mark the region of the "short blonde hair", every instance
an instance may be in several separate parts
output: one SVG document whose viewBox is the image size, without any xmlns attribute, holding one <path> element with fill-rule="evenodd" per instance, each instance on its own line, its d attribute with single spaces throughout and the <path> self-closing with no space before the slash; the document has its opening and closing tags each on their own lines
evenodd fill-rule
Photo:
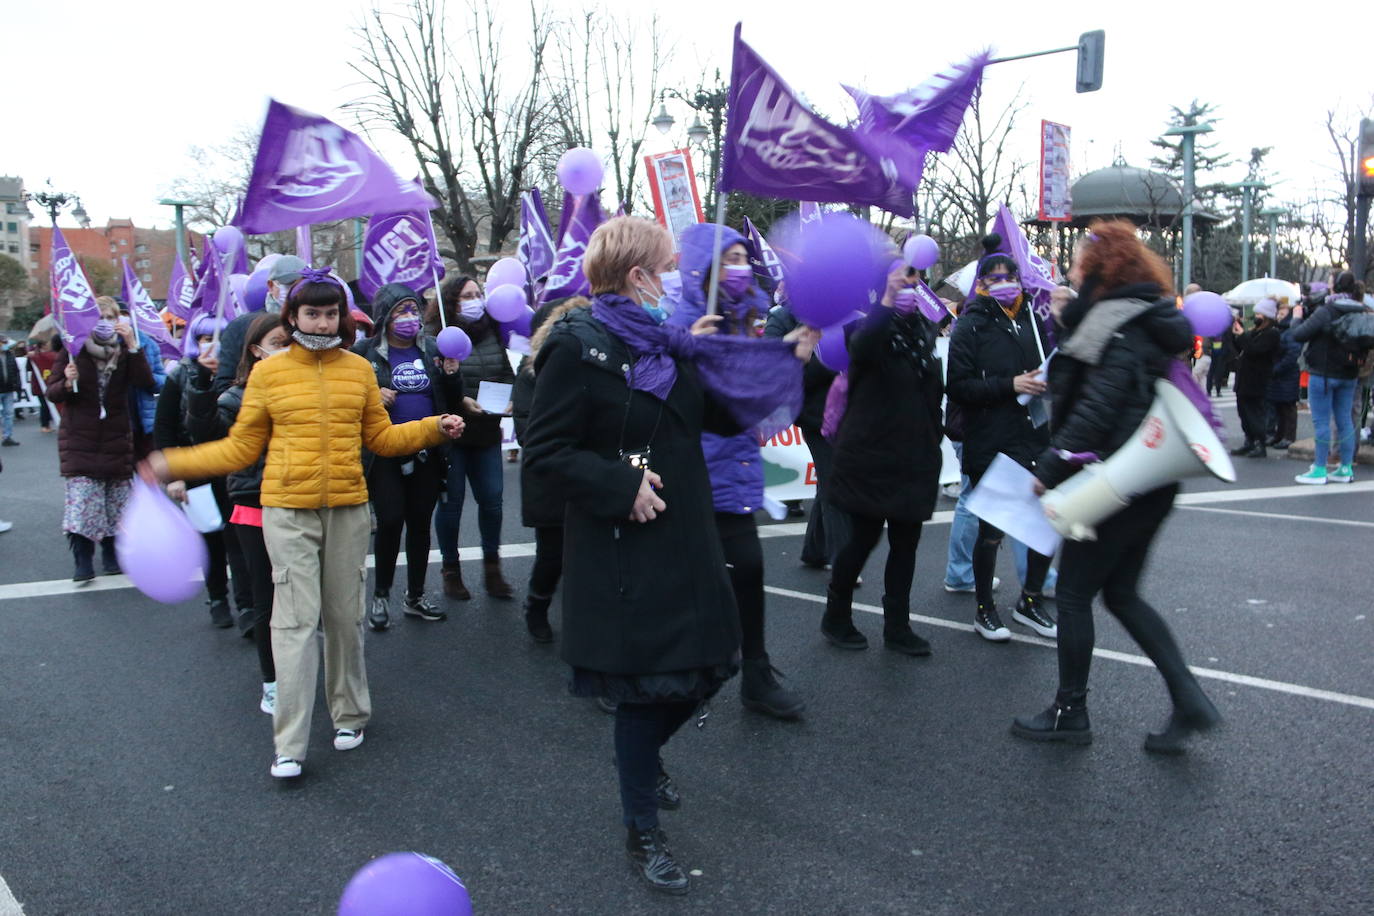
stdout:
<svg viewBox="0 0 1374 916">
<path fill-rule="evenodd" d="M 99 312 L 102 317 L 106 317 L 106 311 L 113 311 L 110 321 L 119 317 L 120 307 L 118 303 L 114 298 L 107 296 L 100 296 L 95 299 Z"/>
<path fill-rule="evenodd" d="M 629 271 L 637 266 L 655 272 L 658 264 L 672 254 L 671 239 L 666 229 L 655 222 L 641 218 L 625 216 L 611 219 L 601 224 L 591 236 L 584 256 L 583 269 L 593 294 L 616 292 L 625 286 Z"/>
</svg>

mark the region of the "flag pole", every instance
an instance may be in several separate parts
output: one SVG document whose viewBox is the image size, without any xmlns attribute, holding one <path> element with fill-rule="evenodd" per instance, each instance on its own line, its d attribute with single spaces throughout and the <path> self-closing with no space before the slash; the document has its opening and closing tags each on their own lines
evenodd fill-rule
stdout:
<svg viewBox="0 0 1374 916">
<path fill-rule="evenodd" d="M 426 209 L 425 213 L 428 226 L 430 239 L 433 244 L 434 258 L 431 262 L 431 272 L 434 285 L 436 310 L 439 316 L 442 330 L 448 328 L 440 285 L 440 279 L 437 272 L 437 267 L 439 255 L 437 248 L 437 237 L 435 236 L 431 211 Z"/>
<path fill-rule="evenodd" d="M 719 280 L 721 271 L 721 259 L 722 253 L 720 249 L 723 237 L 726 202 L 729 193 L 724 193 L 719 189 L 720 177 L 718 174 L 716 183 L 717 193 L 712 267 L 711 271 L 706 315 L 713 315 L 717 314 Z"/>
</svg>

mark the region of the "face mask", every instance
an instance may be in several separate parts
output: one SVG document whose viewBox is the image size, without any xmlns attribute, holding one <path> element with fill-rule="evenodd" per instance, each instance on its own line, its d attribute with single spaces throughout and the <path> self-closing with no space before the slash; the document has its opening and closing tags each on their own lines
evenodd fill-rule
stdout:
<svg viewBox="0 0 1374 916">
<path fill-rule="evenodd" d="M 293 339 L 306 349 L 316 353 L 337 347 L 342 343 L 341 337 L 334 335 L 307 334 L 296 328 L 292 335 Z"/>
<path fill-rule="evenodd" d="M 114 324 L 107 319 L 101 319 L 93 325 L 90 332 L 90 336 L 94 338 L 98 343 L 106 344 L 113 341 L 116 335 Z"/>
<path fill-rule="evenodd" d="M 406 316 L 394 320 L 391 327 L 392 333 L 398 338 L 404 340 L 412 340 L 418 335 L 421 324 L 418 317 Z"/>
<path fill-rule="evenodd" d="M 893 297 L 893 307 L 896 312 L 903 315 L 910 315 L 916 308 L 917 298 L 916 291 L 911 288 L 907 287 L 898 290 Z"/>
<path fill-rule="evenodd" d="M 12 342 L 7 341 L 0 345 L 0 351 L 8 351 L 12 348 L 13 344 Z"/>
<path fill-rule="evenodd" d="M 269 286 L 265 300 L 264 309 L 267 313 L 279 314 L 282 307 L 282 300 L 277 297 L 275 290 L 277 289 L 276 285 L 272 282 Z"/>
<path fill-rule="evenodd" d="M 663 307 L 667 299 L 666 292 L 656 295 L 649 290 L 636 284 L 634 289 L 645 298 L 640 301 L 640 305 L 654 318 L 657 323 L 662 324 L 669 317 L 669 311 Z"/>
<path fill-rule="evenodd" d="M 474 321 L 480 319 L 485 312 L 484 301 L 481 297 L 476 299 L 460 300 L 460 313 L 463 318 L 470 321 Z"/>
<path fill-rule="evenodd" d="M 721 294 L 732 300 L 738 300 L 749 290 L 753 282 L 753 275 L 752 268 L 746 265 L 725 265 L 720 281 Z"/>
<path fill-rule="evenodd" d="M 776 306 L 784 306 L 786 303 L 786 299 L 781 288 L 777 288 L 772 295 L 772 300 Z"/>
<path fill-rule="evenodd" d="M 1022 292 L 1020 285 L 1009 281 L 995 284 L 988 289 L 988 294 L 1000 304 L 1004 306 L 1010 306 L 1016 303 Z"/>
</svg>

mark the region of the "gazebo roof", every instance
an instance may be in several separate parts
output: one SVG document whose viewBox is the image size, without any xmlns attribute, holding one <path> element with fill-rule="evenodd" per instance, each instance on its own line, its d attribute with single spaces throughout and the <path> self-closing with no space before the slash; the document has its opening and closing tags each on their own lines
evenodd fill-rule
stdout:
<svg viewBox="0 0 1374 916">
<path fill-rule="evenodd" d="M 1085 226 L 1094 219 L 1113 218 L 1129 219 L 1137 224 L 1166 228 L 1174 225 L 1182 210 L 1183 197 L 1180 188 L 1166 174 L 1134 167 L 1119 161 L 1111 166 L 1088 173 L 1075 180 L 1071 189 L 1071 226 Z M 1194 219 L 1201 223 L 1218 223 L 1223 218 L 1194 204 Z"/>
</svg>

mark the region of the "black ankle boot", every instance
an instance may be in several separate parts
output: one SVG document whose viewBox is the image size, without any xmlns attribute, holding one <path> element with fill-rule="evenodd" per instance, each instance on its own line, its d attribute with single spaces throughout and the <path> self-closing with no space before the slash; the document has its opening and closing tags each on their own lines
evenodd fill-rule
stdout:
<svg viewBox="0 0 1374 916">
<path fill-rule="evenodd" d="M 1086 745 L 1091 743 L 1092 737 L 1086 705 L 1086 691 L 1070 693 L 1061 691 L 1048 709 L 1034 716 L 1016 718 L 1011 727 L 1012 735 L 1030 740 Z"/>
<path fill-rule="evenodd" d="M 930 643 L 913 632 L 910 624 L 909 608 L 906 602 L 894 602 L 884 596 L 883 600 L 884 614 L 884 623 L 883 638 L 885 647 L 911 656 L 921 657 L 931 655 Z"/>
<path fill-rule="evenodd" d="M 531 637 L 536 643 L 547 644 L 553 641 L 554 635 L 548 620 L 548 611 L 552 598 L 536 595 L 532 592 L 528 592 L 525 601 L 525 619 L 528 631 Z"/>
<path fill-rule="evenodd" d="M 798 718 L 805 707 L 805 703 L 799 695 L 782 687 L 774 676 L 778 673 L 772 666 L 767 655 L 757 659 L 743 659 L 741 679 L 741 701 L 745 708 L 781 719 L 790 720 Z"/>
<path fill-rule="evenodd" d="M 115 547 L 115 538 L 111 536 L 101 539 L 102 572 L 107 575 L 114 575 L 121 574 L 122 570 L 118 562 Z"/>
<path fill-rule="evenodd" d="M 1209 730 L 1219 725 L 1222 720 L 1219 712 L 1195 681 L 1189 688 L 1180 691 L 1180 695 L 1175 697 L 1175 707 L 1163 731 L 1146 735 L 1144 749 L 1149 752 L 1166 755 L 1178 755 L 1184 753 L 1189 739 L 1196 733 Z"/>
<path fill-rule="evenodd" d="M 826 609 L 823 616 L 820 628 L 825 639 L 836 647 L 852 650 L 862 650 L 868 647 L 868 640 L 854 625 L 852 619 L 852 594 L 847 598 L 841 598 L 833 587 L 828 587 Z"/>
<path fill-rule="evenodd" d="M 682 796 L 676 785 L 666 770 L 660 757 L 658 761 L 658 771 L 655 784 L 655 790 L 657 805 L 661 810 L 676 810 L 680 808 L 682 803 Z"/>
<path fill-rule="evenodd" d="M 76 534 L 68 534 L 69 546 L 72 552 L 74 560 L 74 569 L 73 582 L 85 582 L 95 578 L 93 562 L 95 545 L 93 541 L 83 536 Z"/>
<path fill-rule="evenodd" d="M 654 890 L 675 895 L 687 894 L 689 887 L 689 878 L 680 865 L 676 862 L 667 846 L 666 837 L 660 828 L 655 827 L 647 830 L 628 829 L 626 848 L 631 862 L 644 881 Z"/>
</svg>

